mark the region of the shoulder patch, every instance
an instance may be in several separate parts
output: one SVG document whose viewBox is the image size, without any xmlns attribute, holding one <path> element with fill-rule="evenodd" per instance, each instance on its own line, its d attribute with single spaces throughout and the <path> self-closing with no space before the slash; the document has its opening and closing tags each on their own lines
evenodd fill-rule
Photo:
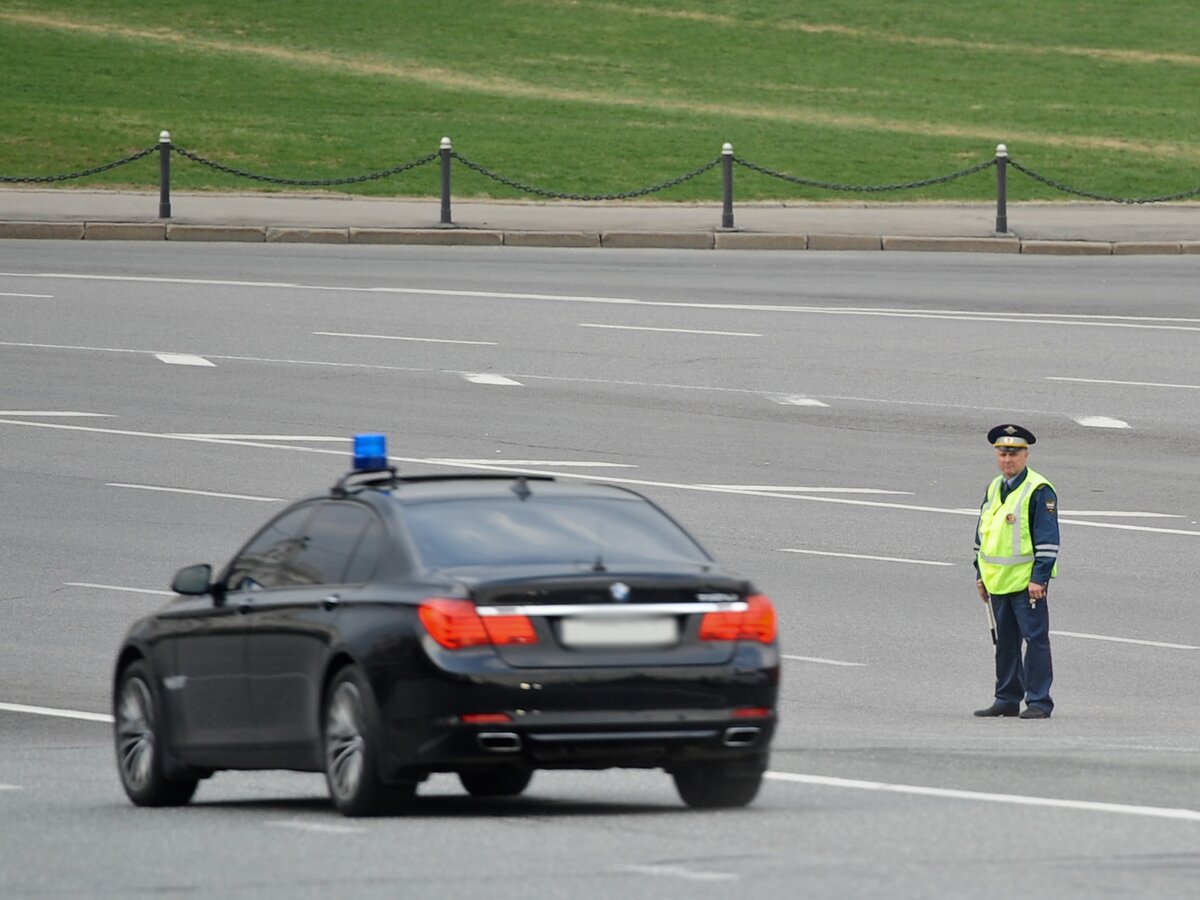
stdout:
<svg viewBox="0 0 1200 900">
<path fill-rule="evenodd" d="M 1056 513 L 1057 507 L 1057 501 L 1055 497 L 1048 497 L 1045 502 L 1045 508 L 1048 513 Z"/>
</svg>

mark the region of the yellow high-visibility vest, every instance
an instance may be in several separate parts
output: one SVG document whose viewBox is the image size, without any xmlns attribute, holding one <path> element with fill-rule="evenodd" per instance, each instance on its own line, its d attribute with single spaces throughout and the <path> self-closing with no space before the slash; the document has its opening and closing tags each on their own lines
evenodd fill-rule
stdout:
<svg viewBox="0 0 1200 900">
<path fill-rule="evenodd" d="M 1030 504 L 1034 490 L 1041 485 L 1054 486 L 1041 475 L 1027 468 L 1025 480 L 1013 490 L 1002 503 L 1000 497 L 1003 475 L 998 475 L 990 485 L 981 508 L 978 528 L 980 540 L 978 559 L 980 576 L 990 594 L 1003 594 L 1019 592 L 1027 588 L 1031 579 L 1035 555 L 1029 520 Z M 1051 577 L 1057 574 L 1056 563 Z"/>
</svg>

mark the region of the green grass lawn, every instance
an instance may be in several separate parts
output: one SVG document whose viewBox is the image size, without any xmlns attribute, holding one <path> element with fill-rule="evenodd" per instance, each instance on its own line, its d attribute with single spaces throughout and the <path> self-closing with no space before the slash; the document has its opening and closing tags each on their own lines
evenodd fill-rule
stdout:
<svg viewBox="0 0 1200 900">
<path fill-rule="evenodd" d="M 855 185 L 896 183 L 942 175 L 988 159 L 1001 141 L 1023 165 L 1072 186 L 1123 197 L 1155 196 L 1200 188 L 1200 20 L 1193 0 L 1032 2 L 918 0 L 879 4 L 842 0 L 820 3 L 694 0 L 688 2 L 557 0 L 262 0 L 239 4 L 201 0 L 0 0 L 0 176 L 38 176 L 83 170 L 152 145 L 165 128 L 178 146 L 235 168 L 286 178 L 325 179 L 376 172 L 435 151 L 442 136 L 451 136 L 456 152 L 518 182 L 567 193 L 611 194 L 665 181 L 714 159 L 729 140 L 740 158 L 799 177 Z M 864 195 L 797 187 L 739 167 L 738 200 L 980 200 L 994 198 L 994 171 L 923 189 Z M 401 175 L 339 189 L 361 194 L 430 196 L 439 190 L 436 164 Z M 250 190 L 268 187 L 176 158 L 172 187 Z M 63 186 L 155 188 L 158 159 L 152 157 Z M 456 197 L 525 197 L 456 163 L 453 190 Z M 718 201 L 722 190 L 718 168 L 653 199 Z M 1010 199 L 1070 199 L 1015 172 L 1009 178 Z"/>
</svg>

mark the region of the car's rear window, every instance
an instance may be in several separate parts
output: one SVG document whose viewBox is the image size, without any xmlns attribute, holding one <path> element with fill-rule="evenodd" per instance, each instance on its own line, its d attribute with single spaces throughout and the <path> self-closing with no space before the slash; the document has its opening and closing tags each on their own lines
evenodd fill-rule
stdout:
<svg viewBox="0 0 1200 900">
<path fill-rule="evenodd" d="M 406 519 L 421 558 L 434 569 L 484 565 L 592 564 L 599 558 L 605 566 L 667 562 L 709 562 L 704 552 L 680 527 L 649 503 L 636 499 L 617 498 L 539 497 L 535 495 L 523 501 L 517 498 L 478 498 L 431 501 L 406 506 Z"/>
</svg>

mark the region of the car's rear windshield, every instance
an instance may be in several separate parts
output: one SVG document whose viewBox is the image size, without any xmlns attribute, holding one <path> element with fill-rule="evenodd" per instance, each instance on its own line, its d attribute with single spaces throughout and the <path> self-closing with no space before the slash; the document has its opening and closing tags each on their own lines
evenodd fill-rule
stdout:
<svg viewBox="0 0 1200 900">
<path fill-rule="evenodd" d="M 478 498 L 431 501 L 406 506 L 406 520 L 422 560 L 435 569 L 468 566 L 591 564 L 600 559 L 605 566 L 673 562 L 710 562 L 709 558 L 690 536 L 654 506 L 637 498 L 534 497 L 523 500 L 516 498 Z"/>
</svg>

